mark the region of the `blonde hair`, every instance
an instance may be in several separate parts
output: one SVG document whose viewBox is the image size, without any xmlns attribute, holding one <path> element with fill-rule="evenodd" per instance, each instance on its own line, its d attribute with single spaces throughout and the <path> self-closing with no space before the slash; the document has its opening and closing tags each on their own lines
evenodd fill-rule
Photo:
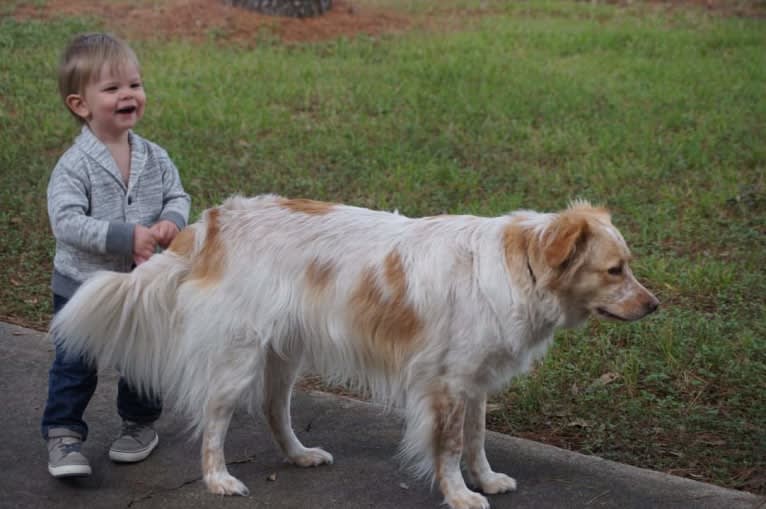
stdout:
<svg viewBox="0 0 766 509">
<path fill-rule="evenodd" d="M 140 69 L 138 60 L 134 52 L 127 43 L 110 34 L 104 33 L 85 33 L 77 36 L 71 41 L 62 54 L 58 69 L 58 84 L 60 94 L 65 103 L 68 96 L 74 94 L 82 94 L 85 88 L 93 79 L 97 79 L 103 68 L 108 65 L 109 70 L 114 71 L 127 64 L 132 64 Z M 66 107 L 81 123 L 85 121 Z"/>
</svg>

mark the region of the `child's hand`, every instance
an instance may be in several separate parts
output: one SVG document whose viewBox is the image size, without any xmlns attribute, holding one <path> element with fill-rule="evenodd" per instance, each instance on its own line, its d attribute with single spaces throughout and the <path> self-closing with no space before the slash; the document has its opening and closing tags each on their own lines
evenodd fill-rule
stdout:
<svg viewBox="0 0 766 509">
<path fill-rule="evenodd" d="M 133 254 L 136 265 L 140 265 L 149 259 L 155 252 L 157 242 L 152 232 L 146 227 L 137 224 L 134 229 L 133 240 Z"/>
<path fill-rule="evenodd" d="M 179 231 L 175 223 L 167 220 L 163 220 L 153 225 L 150 230 L 157 243 L 164 248 L 168 247 L 176 235 Z"/>
</svg>

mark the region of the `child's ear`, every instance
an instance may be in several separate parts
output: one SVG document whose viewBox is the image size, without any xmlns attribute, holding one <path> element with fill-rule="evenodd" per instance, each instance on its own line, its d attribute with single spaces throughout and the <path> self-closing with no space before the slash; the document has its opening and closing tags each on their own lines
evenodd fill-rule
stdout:
<svg viewBox="0 0 766 509">
<path fill-rule="evenodd" d="M 90 114 L 89 108 L 87 106 L 81 95 L 77 94 L 71 94 L 66 97 L 65 102 L 68 108 L 76 115 L 86 121 Z"/>
</svg>

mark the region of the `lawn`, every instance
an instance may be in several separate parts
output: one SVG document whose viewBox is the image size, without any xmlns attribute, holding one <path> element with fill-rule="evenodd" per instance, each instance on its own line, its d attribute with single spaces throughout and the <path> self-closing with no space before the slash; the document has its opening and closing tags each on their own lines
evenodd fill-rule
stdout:
<svg viewBox="0 0 766 509">
<path fill-rule="evenodd" d="M 625 7 L 585 2 L 510 2 L 490 1 L 406 2 L 402 0 L 360 0 L 344 16 L 387 20 L 388 25 L 355 32 L 352 28 L 309 42 L 289 38 L 276 21 L 261 21 L 250 35 L 231 25 L 210 25 L 194 32 L 130 31 L 130 23 L 61 7 L 60 0 L 14 1 L 0 10 L 0 319 L 44 330 L 50 315 L 49 283 L 53 245 L 47 220 L 45 193 L 50 170 L 78 131 L 57 97 L 54 70 L 59 51 L 74 32 L 107 28 L 127 35 L 141 58 L 149 103 L 138 132 L 169 150 L 193 199 L 193 215 L 234 193 L 275 193 L 398 211 L 413 216 L 444 213 L 498 214 L 521 207 L 556 211 L 578 196 L 608 206 L 636 256 L 634 272 L 664 302 L 660 313 L 633 325 L 616 325 L 592 321 L 583 329 L 561 333 L 551 354 L 533 371 L 493 398 L 488 420 L 493 429 L 624 462 L 757 493 L 766 493 L 766 48 L 766 20 L 723 12 L 635 3 Z M 163 1 L 140 1 L 137 8 L 156 9 Z M 91 4 L 120 6 L 120 0 L 102 0 Z"/>
</svg>

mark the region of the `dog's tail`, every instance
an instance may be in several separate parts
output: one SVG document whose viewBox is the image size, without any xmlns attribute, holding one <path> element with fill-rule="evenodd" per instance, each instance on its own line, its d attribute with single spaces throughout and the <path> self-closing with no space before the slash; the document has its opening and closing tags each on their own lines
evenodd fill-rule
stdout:
<svg viewBox="0 0 766 509">
<path fill-rule="evenodd" d="M 175 323 L 178 318 L 176 311 L 177 289 L 190 270 L 190 259 L 170 251 L 166 251 L 153 257 L 130 273 L 99 272 L 83 284 L 68 303 L 54 316 L 49 333 L 68 355 L 81 355 L 101 368 L 109 367 L 116 368 L 137 389 L 146 394 L 160 395 L 163 390 L 163 374 L 178 338 Z"/>
</svg>

